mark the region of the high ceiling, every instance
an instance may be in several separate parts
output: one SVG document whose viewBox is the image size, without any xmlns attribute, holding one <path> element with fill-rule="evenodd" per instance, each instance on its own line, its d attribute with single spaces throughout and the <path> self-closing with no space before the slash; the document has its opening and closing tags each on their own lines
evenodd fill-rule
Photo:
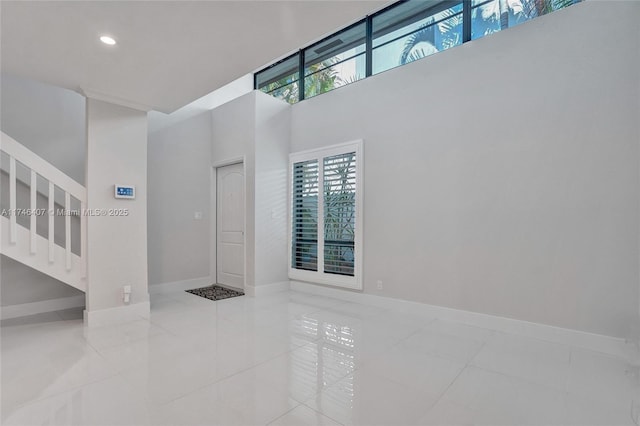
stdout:
<svg viewBox="0 0 640 426">
<path fill-rule="evenodd" d="M 350 0 L 330 1 L 297 0 L 291 1 L 2 1 L 0 2 L 1 66 L 2 72 L 30 78 L 74 90 L 82 91 L 109 100 L 164 112 L 171 112 L 261 66 L 385 6 L 389 1 Z M 110 35 L 118 41 L 116 46 L 105 46 L 97 39 L 104 34 Z"/>
</svg>

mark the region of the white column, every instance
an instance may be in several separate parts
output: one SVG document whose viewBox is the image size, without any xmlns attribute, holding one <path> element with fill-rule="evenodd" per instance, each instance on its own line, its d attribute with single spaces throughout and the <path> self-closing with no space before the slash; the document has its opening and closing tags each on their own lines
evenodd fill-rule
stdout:
<svg viewBox="0 0 640 426">
<path fill-rule="evenodd" d="M 142 111 L 89 98 L 87 102 L 87 169 L 86 173 L 87 209 L 92 213 L 100 211 L 100 215 L 90 215 L 86 217 L 87 248 L 87 300 L 85 319 L 89 326 L 149 316 L 147 261 L 147 113 Z M 136 186 L 136 200 L 115 199 L 114 194 L 115 183 Z M 125 305 L 122 294 L 123 286 L 132 286 L 131 302 Z M 125 214 L 111 215 L 115 212 L 126 212 Z"/>
</svg>

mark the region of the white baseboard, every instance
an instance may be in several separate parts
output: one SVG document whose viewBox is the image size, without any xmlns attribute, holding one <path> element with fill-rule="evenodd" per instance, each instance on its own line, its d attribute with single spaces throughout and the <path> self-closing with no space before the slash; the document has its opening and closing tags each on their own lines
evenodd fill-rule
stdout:
<svg viewBox="0 0 640 426">
<path fill-rule="evenodd" d="M 284 291 L 289 290 L 290 286 L 289 281 L 282 281 L 284 282 L 279 282 L 261 285 L 253 286 L 246 286 L 245 290 L 245 294 L 249 296 L 255 297 L 259 297 L 268 295 Z"/>
<path fill-rule="evenodd" d="M 91 327 L 97 327 L 122 323 L 137 320 L 150 318 L 150 302 L 146 301 L 130 305 L 126 305 L 112 308 L 89 311 L 85 310 L 84 313 L 84 321 L 86 326 Z"/>
<path fill-rule="evenodd" d="M 515 334 L 556 343 L 560 343 L 603 353 L 630 360 L 637 358 L 636 350 L 633 344 L 624 339 L 526 321 L 438 306 L 349 291 L 295 281 L 290 281 L 291 290 L 298 291 L 386 308 L 398 309 L 410 314 L 426 314 L 437 318 L 494 330 L 502 332 Z"/>
<path fill-rule="evenodd" d="M 148 286 L 149 292 L 151 294 L 160 294 L 178 291 L 182 291 L 202 287 L 208 286 L 212 284 L 211 278 L 208 276 L 203 277 L 178 281 L 156 284 L 152 284 Z"/>
<path fill-rule="evenodd" d="M 60 310 L 76 308 L 85 306 L 85 295 L 79 295 L 70 297 L 46 300 L 42 301 L 29 303 L 5 306 L 0 308 L 0 317 L 2 320 L 21 317 L 43 313 L 51 312 Z"/>
</svg>

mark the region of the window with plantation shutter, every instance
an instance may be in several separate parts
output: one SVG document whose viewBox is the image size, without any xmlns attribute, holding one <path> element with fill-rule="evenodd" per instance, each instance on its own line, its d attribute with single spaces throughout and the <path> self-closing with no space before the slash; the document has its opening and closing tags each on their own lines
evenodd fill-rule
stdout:
<svg viewBox="0 0 640 426">
<path fill-rule="evenodd" d="M 290 246 L 291 260 L 289 270 L 289 278 L 305 281 L 357 289 L 361 289 L 362 251 L 361 243 L 362 223 L 361 194 L 362 140 L 311 151 L 290 154 L 290 199 L 291 203 L 290 216 Z"/>
</svg>

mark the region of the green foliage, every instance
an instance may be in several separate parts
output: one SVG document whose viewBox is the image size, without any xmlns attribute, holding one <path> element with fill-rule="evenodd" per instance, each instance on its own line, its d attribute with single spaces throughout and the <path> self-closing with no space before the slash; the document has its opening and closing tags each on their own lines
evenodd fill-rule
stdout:
<svg viewBox="0 0 640 426">
<path fill-rule="evenodd" d="M 305 77 L 305 98 L 313 97 L 313 96 L 327 92 L 335 88 L 338 78 L 336 70 L 332 67 L 336 61 L 332 58 L 313 65 L 307 68 L 308 76 Z"/>
<path fill-rule="evenodd" d="M 347 76 L 340 76 L 334 65 L 339 61 L 334 57 L 312 65 L 306 68 L 305 73 L 307 74 L 304 78 L 304 99 L 309 98 L 332 90 L 336 88 L 358 80 L 363 77 L 357 75 Z M 268 93 L 291 104 L 295 103 L 299 101 L 299 91 L 298 72 L 261 88 L 263 92 Z"/>
<path fill-rule="evenodd" d="M 401 53 L 399 64 L 402 65 L 423 58 L 440 50 L 445 50 L 449 48 L 462 43 L 461 32 L 463 17 L 462 13 L 453 9 L 446 9 L 431 18 L 414 33 L 408 38 Z M 438 31 L 440 38 L 439 49 L 436 45 L 436 31 Z M 436 19 L 441 22 L 434 24 Z"/>
<path fill-rule="evenodd" d="M 405 43 L 399 62 L 402 65 L 427 56 L 429 52 L 425 52 L 425 48 L 430 51 L 432 47 L 435 51 L 435 27 L 433 24 L 433 17 L 427 22 L 421 28 L 410 36 Z M 422 44 L 426 47 L 420 48 L 416 48 Z"/>
<path fill-rule="evenodd" d="M 292 104 L 298 101 L 298 94 L 297 73 L 291 75 L 269 84 L 261 88 L 261 91 L 268 93 L 275 97 L 282 99 Z"/>
<path fill-rule="evenodd" d="M 437 24 L 437 28 L 442 36 L 441 49 L 444 50 L 462 43 L 462 32 L 459 30 L 462 28 L 463 20 L 463 14 L 455 11 L 451 9 L 447 9 L 439 14 L 438 19 L 445 19 Z"/>
<path fill-rule="evenodd" d="M 337 71 L 332 67 L 337 61 L 333 58 L 312 65 L 306 69 L 307 76 L 305 77 L 305 90 L 304 97 L 307 98 L 329 91 L 341 85 L 342 81 L 339 77 Z M 263 92 L 268 93 L 291 104 L 298 102 L 299 98 L 299 93 L 298 72 L 261 88 Z"/>
<path fill-rule="evenodd" d="M 575 0 L 522 0 L 515 3 L 521 5 L 523 13 L 528 20 L 537 16 L 541 16 L 566 7 L 578 2 Z"/>
<path fill-rule="evenodd" d="M 463 17 L 453 9 L 448 9 L 435 15 L 413 34 L 406 41 L 399 60 L 399 66 L 425 57 L 440 50 L 445 50 L 462 42 L 460 38 Z M 569 6 L 582 0 L 496 0 L 473 9 L 473 22 L 484 21 L 484 36 L 489 34 Z M 441 21 L 434 25 L 435 20 Z"/>
</svg>

